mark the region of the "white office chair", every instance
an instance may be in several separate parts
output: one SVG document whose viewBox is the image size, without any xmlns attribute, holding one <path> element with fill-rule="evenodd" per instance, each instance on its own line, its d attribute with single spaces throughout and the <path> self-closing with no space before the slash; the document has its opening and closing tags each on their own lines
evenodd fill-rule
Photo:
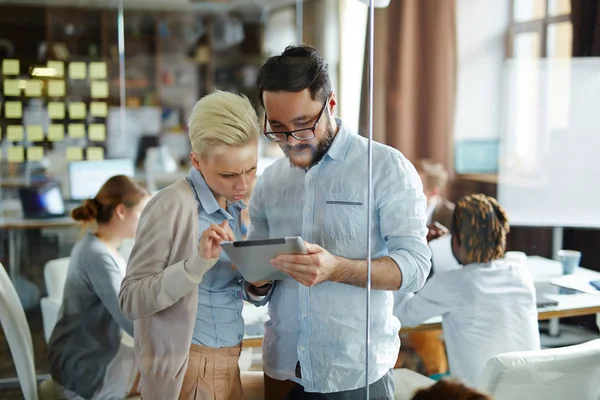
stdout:
<svg viewBox="0 0 600 400">
<path fill-rule="evenodd" d="M 577 345 L 559 348 L 536 351 L 504 353 L 490 359 L 485 367 L 479 382 L 479 389 L 488 393 L 496 400 L 525 400 L 534 399 L 557 400 L 571 399 L 584 400 L 600 400 L 600 339 Z"/>
<path fill-rule="evenodd" d="M 44 278 L 48 296 L 53 298 L 62 299 L 67 276 L 70 258 L 68 256 L 63 258 L 56 259 L 47 262 L 44 267 Z"/>
<path fill-rule="evenodd" d="M 25 313 L 14 286 L 11 281 L 4 267 L 0 263 L 0 322 L 4 332 L 13 358 L 22 392 L 25 400 L 55 400 L 53 380 L 45 380 L 38 389 L 34 358 L 34 352 L 31 334 L 26 318 Z"/>
<path fill-rule="evenodd" d="M 47 262 L 44 268 L 44 278 L 48 296 L 41 299 L 40 304 L 43 322 L 44 336 L 47 343 L 48 343 L 53 329 L 57 322 L 63 296 L 64 288 L 67 277 L 69 262 L 69 257 L 52 260 Z"/>
</svg>

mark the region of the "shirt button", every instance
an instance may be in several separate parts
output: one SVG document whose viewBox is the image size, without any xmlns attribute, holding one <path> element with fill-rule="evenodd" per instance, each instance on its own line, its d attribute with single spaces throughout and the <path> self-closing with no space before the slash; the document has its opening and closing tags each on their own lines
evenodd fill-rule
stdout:
<svg viewBox="0 0 600 400">
<path fill-rule="evenodd" d="M 313 175 L 312 177 L 312 174 L 307 174 L 307 178 L 310 179 L 312 179 Z"/>
<path fill-rule="evenodd" d="M 304 353 L 305 349 L 304 347 L 300 347 L 299 349 L 302 353 L 303 351 Z"/>
<path fill-rule="evenodd" d="M 307 314 L 306 313 L 302 313 L 302 318 L 306 318 L 307 316 Z"/>
<path fill-rule="evenodd" d="M 238 335 L 238 339 L 241 340 L 243 337 L 243 335 Z"/>
<path fill-rule="evenodd" d="M 238 310 L 236 311 L 238 315 L 242 313 L 240 312 L 242 311 Z"/>
<path fill-rule="evenodd" d="M 308 207 L 304 210 L 307 212 L 310 212 L 311 211 L 310 207 Z"/>
</svg>

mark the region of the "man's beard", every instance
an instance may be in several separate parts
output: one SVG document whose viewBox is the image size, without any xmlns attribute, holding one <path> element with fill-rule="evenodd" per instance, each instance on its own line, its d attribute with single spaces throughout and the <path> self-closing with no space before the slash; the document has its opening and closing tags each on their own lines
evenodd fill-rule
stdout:
<svg viewBox="0 0 600 400">
<path fill-rule="evenodd" d="M 289 160 L 291 166 L 300 168 L 307 170 L 318 164 L 327 153 L 335 137 L 335 133 L 330 124 L 328 124 L 324 139 L 319 142 L 316 146 L 306 143 L 302 143 L 302 142 L 295 146 L 290 146 L 286 144 L 281 147 L 284 153 Z M 298 151 L 308 149 L 312 153 L 310 161 L 307 165 L 297 165 L 292 159 L 289 154 L 292 149 Z"/>
</svg>

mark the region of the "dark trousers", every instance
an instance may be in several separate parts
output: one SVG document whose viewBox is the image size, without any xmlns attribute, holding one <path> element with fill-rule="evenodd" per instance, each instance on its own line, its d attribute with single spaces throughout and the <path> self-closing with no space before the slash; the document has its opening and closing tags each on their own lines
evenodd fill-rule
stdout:
<svg viewBox="0 0 600 400">
<path fill-rule="evenodd" d="M 360 388 L 354 390 L 330 393 L 319 393 L 305 392 L 302 386 L 294 382 L 288 380 L 282 381 L 272 378 L 265 374 L 264 378 L 265 390 L 265 400 L 298 400 L 302 399 L 317 400 L 364 400 L 366 395 L 366 388 Z M 369 385 L 369 400 L 393 400 L 394 390 L 394 383 L 391 369 L 379 380 Z"/>
</svg>

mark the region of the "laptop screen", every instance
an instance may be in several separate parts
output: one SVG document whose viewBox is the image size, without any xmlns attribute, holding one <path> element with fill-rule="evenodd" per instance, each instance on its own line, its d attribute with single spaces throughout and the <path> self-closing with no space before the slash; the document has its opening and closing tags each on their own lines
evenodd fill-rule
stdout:
<svg viewBox="0 0 600 400">
<path fill-rule="evenodd" d="M 70 200 L 81 201 L 90 198 L 94 198 L 103 184 L 111 177 L 117 175 L 124 175 L 133 177 L 135 173 L 134 164 L 133 160 L 127 159 L 109 159 L 111 160 L 91 161 L 79 161 L 71 162 L 68 168 Z"/>
<path fill-rule="evenodd" d="M 55 183 L 51 184 L 25 188 L 21 188 L 19 192 L 24 218 L 40 218 L 65 215 L 66 211 L 65 206 L 59 186 Z"/>
</svg>

